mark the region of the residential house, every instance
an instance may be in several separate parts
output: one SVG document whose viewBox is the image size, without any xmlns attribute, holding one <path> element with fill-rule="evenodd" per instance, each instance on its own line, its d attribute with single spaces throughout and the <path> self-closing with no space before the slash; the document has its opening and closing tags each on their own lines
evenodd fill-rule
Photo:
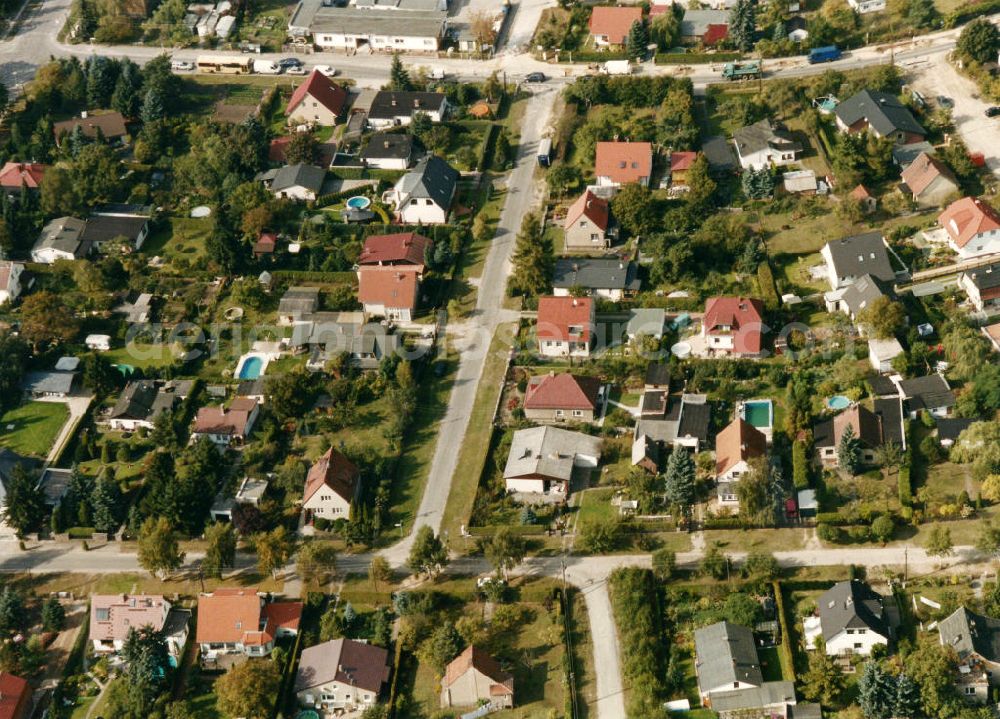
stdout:
<svg viewBox="0 0 1000 719">
<path fill-rule="evenodd" d="M 764 682 L 761 686 L 716 693 L 711 696 L 711 707 L 720 719 L 821 719 L 822 715 L 818 704 L 809 705 L 797 703 L 794 684 L 791 680 Z"/>
<path fill-rule="evenodd" d="M 390 266 L 416 270 L 421 273 L 425 270 L 426 257 L 433 247 L 433 240 L 415 232 L 404 232 L 384 235 L 373 235 L 365 238 L 363 247 L 357 261 L 359 266 Z"/>
<path fill-rule="evenodd" d="M 600 407 L 603 392 L 600 380 L 595 377 L 552 372 L 530 378 L 526 387 L 523 405 L 526 419 L 535 422 L 593 422 Z"/>
<path fill-rule="evenodd" d="M 257 508 L 266 493 L 269 484 L 269 480 L 249 477 L 244 477 L 232 498 L 220 493 L 216 498 L 210 510 L 210 515 L 213 521 L 231 522 L 233 518 L 233 510 L 240 505 L 251 505 Z"/>
<path fill-rule="evenodd" d="M 190 610 L 174 606 L 161 595 L 140 595 L 116 594 L 112 595 L 90 595 L 90 608 L 89 638 L 97 655 L 117 654 L 121 652 L 130 630 L 146 627 L 161 633 L 166 643 L 169 654 L 176 659 L 182 655 L 187 641 L 189 623 L 191 616 Z"/>
<path fill-rule="evenodd" d="M 872 132 L 876 137 L 892 139 L 896 144 L 903 145 L 923 141 L 927 133 L 916 120 L 908 108 L 893 94 L 864 89 L 837 105 L 834 111 L 835 119 L 838 129 L 844 133 Z"/>
<path fill-rule="evenodd" d="M 294 324 L 288 346 L 294 350 L 309 352 L 306 368 L 314 372 L 324 369 L 327 363 L 345 353 L 348 355 L 350 366 L 365 370 L 377 370 L 383 358 L 397 352 L 400 346 L 400 337 L 389 327 L 373 322 L 365 323 L 363 312 L 319 312 L 303 316 L 302 320 Z"/>
<path fill-rule="evenodd" d="M 597 143 L 595 153 L 595 172 L 598 187 L 618 188 L 625 184 L 634 182 L 649 187 L 653 161 L 653 148 L 650 142 L 605 141 Z"/>
<path fill-rule="evenodd" d="M 883 444 L 892 443 L 905 451 L 907 447 L 904 420 L 903 398 L 897 397 L 874 398 L 873 403 L 873 413 L 877 419 L 881 428 L 882 435 L 881 440 Z"/>
<path fill-rule="evenodd" d="M 869 360 L 873 368 L 879 372 L 890 372 L 893 368 L 892 364 L 893 360 L 904 352 L 902 346 L 897 339 L 893 338 L 883 339 L 871 338 L 868 340 L 869 348 Z"/>
<path fill-rule="evenodd" d="M 774 124 L 767 118 L 756 123 L 737 129 L 732 136 L 740 166 L 745 170 L 750 169 L 758 170 L 776 166 L 785 166 L 796 162 L 803 149 L 801 144 L 797 141 L 781 127 Z"/>
<path fill-rule="evenodd" d="M 819 616 L 818 629 L 824 640 L 826 654 L 831 656 L 852 655 L 869 656 L 876 645 L 888 645 L 891 635 L 884 604 L 883 597 L 876 592 L 865 582 L 859 579 L 838 582 L 820 596 L 817 602 Z M 815 646 L 816 631 L 806 627 L 807 641 L 810 647 Z"/>
<path fill-rule="evenodd" d="M 785 24 L 785 31 L 787 36 L 792 42 L 799 43 L 805 42 L 809 38 L 808 24 L 805 18 L 799 15 L 796 15 L 789 18 Z"/>
<path fill-rule="evenodd" d="M 341 519 L 350 520 L 351 507 L 359 492 L 361 484 L 359 469 L 346 456 L 331 446 L 312 466 L 307 475 L 303 495 L 303 507 L 309 519 L 319 518 L 329 520 Z"/>
<path fill-rule="evenodd" d="M 662 339 L 666 322 L 666 311 L 661 308 L 634 308 L 629 310 L 629 318 L 624 331 L 624 338 L 630 342 L 635 342 L 641 338 L 649 338 L 658 342 Z"/>
<path fill-rule="evenodd" d="M 1000 262 L 995 262 L 988 265 L 967 270 L 959 274 L 958 281 L 959 286 L 965 291 L 970 301 L 979 313 L 1000 305 Z M 3 270 L 0 266 L 0 289 L 2 287 Z"/>
<path fill-rule="evenodd" d="M 903 170 L 910 165 L 922 152 L 932 156 L 936 151 L 933 145 L 926 141 L 921 141 L 907 144 L 895 145 L 892 149 L 892 155 L 893 163 Z"/>
<path fill-rule="evenodd" d="M 575 468 L 591 469 L 596 468 L 600 459 L 602 440 L 598 437 L 550 426 L 545 426 L 518 430 L 514 432 L 503 475 L 507 492 L 541 495 L 549 495 L 562 501 L 568 497 L 570 481 Z"/>
<path fill-rule="evenodd" d="M 192 431 L 192 440 L 206 436 L 216 444 L 223 447 L 232 444 L 242 444 L 250 434 L 259 413 L 259 404 L 253 399 L 246 397 L 236 397 L 228 409 L 220 405 L 214 405 L 200 408 L 196 416 Z"/>
<path fill-rule="evenodd" d="M 607 200 L 596 195 L 588 189 L 569 207 L 564 222 L 564 246 L 567 251 L 587 251 L 610 248 L 614 235 L 611 225 L 610 204 Z"/>
<path fill-rule="evenodd" d="M 850 284 L 824 294 L 825 305 L 828 312 L 841 312 L 849 316 L 852 321 L 857 321 L 858 315 L 865 309 L 869 307 L 880 297 L 893 297 L 892 291 L 881 282 L 869 274 L 865 274 Z"/>
<path fill-rule="evenodd" d="M 893 283 L 895 276 L 883 235 L 878 231 L 847 237 L 829 242 L 820 250 L 826 265 L 827 278 L 832 290 L 836 290 L 852 283 L 865 275 L 869 275 L 884 283 Z"/>
<path fill-rule="evenodd" d="M 623 47 L 626 43 L 629 32 L 635 22 L 643 23 L 643 17 L 642 8 L 638 6 L 593 6 L 588 26 L 595 47 Z"/>
<path fill-rule="evenodd" d="M 670 386 L 671 372 L 671 367 L 669 363 L 665 362 L 650 362 L 647 367 L 644 377 L 644 390 L 661 390 L 668 391 Z"/>
<path fill-rule="evenodd" d="M 19 196 L 22 189 L 37 193 L 40 189 L 45 173 L 49 166 L 41 163 L 28 163 L 7 161 L 0 170 L 0 189 L 12 198 Z"/>
<path fill-rule="evenodd" d="M 128 133 L 124 117 L 118 111 L 109 111 L 98 114 L 83 112 L 79 118 L 73 118 L 55 123 L 53 127 L 57 145 L 61 145 L 64 138 L 73 134 L 78 127 L 86 139 L 94 140 L 102 138 L 112 144 L 118 144 L 124 141 Z"/>
<path fill-rule="evenodd" d="M 270 170 L 256 176 L 276 197 L 304 201 L 315 201 L 320 196 L 326 175 L 325 169 L 302 163 L 287 165 L 275 170 Z"/>
<path fill-rule="evenodd" d="M 417 306 L 421 275 L 417 269 L 401 267 L 383 267 L 364 265 L 358 269 L 359 286 L 358 299 L 362 305 L 365 315 L 369 317 L 383 317 L 387 319 L 408 322 L 412 320 Z"/>
<path fill-rule="evenodd" d="M 295 679 L 294 689 L 299 705 L 323 711 L 325 715 L 335 716 L 337 712 L 360 711 L 376 703 L 384 686 L 388 682 L 390 672 L 388 651 L 381 647 L 347 638 L 339 638 L 306 648 L 301 653 Z"/>
<path fill-rule="evenodd" d="M 50 371 L 35 371 L 26 373 L 22 382 L 22 387 L 28 396 L 36 398 L 46 397 L 63 398 L 69 395 L 72 391 L 76 376 L 76 372 Z"/>
<path fill-rule="evenodd" d="M 727 620 L 696 629 L 694 633 L 695 651 L 695 668 L 702 705 L 710 706 L 710 696 L 715 693 L 762 686 L 764 682 L 753 633 L 750 628 L 732 623 Z"/>
<path fill-rule="evenodd" d="M 18 298 L 22 290 L 21 279 L 25 269 L 24 265 L 20 263 L 4 260 L 0 260 L 0 305 L 10 303 Z"/>
<path fill-rule="evenodd" d="M 273 255 L 276 250 L 278 241 L 278 235 L 270 231 L 262 231 L 259 234 L 252 248 L 252 253 L 257 260 L 267 256 Z"/>
<path fill-rule="evenodd" d="M 932 374 L 927 376 L 903 379 L 897 375 L 892 378 L 899 390 L 899 395 L 905 400 L 910 419 L 916 419 L 920 411 L 926 411 L 936 418 L 943 418 L 951 415 L 955 406 L 956 398 L 947 381 L 942 374 Z"/>
<path fill-rule="evenodd" d="M 876 449 L 884 443 L 882 423 L 877 415 L 863 405 L 854 404 L 832 418 L 820 422 L 814 426 L 814 447 L 820 461 L 824 466 L 839 467 L 838 451 L 847 428 L 851 427 L 853 434 L 859 441 L 862 464 L 872 465 L 876 463 Z"/>
<path fill-rule="evenodd" d="M 553 294 L 558 297 L 564 297 L 585 292 L 587 296 L 596 297 L 617 302 L 625 298 L 634 296 L 640 290 L 641 282 L 637 275 L 637 263 L 613 258 L 561 258 L 556 260 L 553 276 Z"/>
<path fill-rule="evenodd" d="M 634 430 L 632 450 L 632 465 L 641 467 L 652 473 L 659 472 L 674 447 L 681 446 L 696 454 L 707 443 L 711 416 L 711 408 L 706 395 L 685 393 L 679 396 L 666 394 L 666 413 L 661 417 L 639 417 Z M 643 394 L 665 392 L 665 390 L 651 390 L 648 385 Z"/>
<path fill-rule="evenodd" d="M 300 321 L 305 317 L 315 313 L 319 308 L 319 287 L 307 287 L 293 286 L 288 289 L 279 301 L 278 310 L 278 324 L 286 326 Z"/>
<path fill-rule="evenodd" d="M 366 167 L 375 169 L 396 170 L 405 170 L 409 168 L 414 160 L 415 150 L 412 135 L 405 133 L 385 133 L 373 134 L 359 157 Z"/>
<path fill-rule="evenodd" d="M 392 189 L 383 194 L 383 202 L 393 205 L 399 223 L 414 225 L 446 223 L 452 207 L 460 174 L 444 160 L 432 154 L 420 160 L 415 167 L 400 178 Z"/>
<path fill-rule="evenodd" d="M 146 214 L 137 214 L 143 211 L 138 209 L 134 215 L 116 211 L 106 212 L 98 210 L 87 219 L 81 236 L 82 243 L 99 251 L 107 243 L 117 240 L 125 241 L 126 247 L 137 250 L 141 248 L 149 232 L 149 224 L 150 216 Z"/>
<path fill-rule="evenodd" d="M 988 703 L 990 686 L 997 683 L 996 677 L 1000 677 L 1000 620 L 970 611 L 963 606 L 938 623 L 939 638 L 941 645 L 955 652 L 959 662 L 954 678 L 954 682 L 959 693 L 968 701 L 983 704 Z"/>
<path fill-rule="evenodd" d="M 33 262 L 44 264 L 52 264 L 59 260 L 75 260 L 88 256 L 91 246 L 83 241 L 83 233 L 87 222 L 71 217 L 61 217 L 49 221 L 43 228 L 31 251 L 31 257 Z"/>
<path fill-rule="evenodd" d="M 725 40 L 728 36 L 729 12 L 725 10 L 700 10 L 686 9 L 680 24 L 680 37 L 682 42 L 686 44 L 699 44 L 709 47 Z"/>
<path fill-rule="evenodd" d="M 211 664 L 226 656 L 264 657 L 270 654 L 277 638 L 297 635 L 303 607 L 303 602 L 276 602 L 266 601 L 256 588 L 227 588 L 199 594 L 196 636 L 203 664 Z"/>
<path fill-rule="evenodd" d="M 720 135 L 706 137 L 702 144 L 701 151 L 708 161 L 710 172 L 717 176 L 729 176 L 737 170 L 738 165 L 733 146 L 726 138 Z"/>
<path fill-rule="evenodd" d="M 963 259 L 1000 252 L 1000 215 L 992 206 L 977 198 L 965 197 L 950 204 L 939 217 L 939 223 L 948 235 L 949 246 Z"/>
<path fill-rule="evenodd" d="M 960 191 L 958 183 L 954 175 L 949 168 L 930 154 L 922 151 L 902 172 L 903 191 L 910 196 L 915 203 L 922 207 L 930 207 L 941 206 Z"/>
<path fill-rule="evenodd" d="M 847 0 L 848 5 L 856 12 L 860 14 L 864 14 L 881 11 L 885 9 L 887 4 L 887 0 Z"/>
<path fill-rule="evenodd" d="M 116 431 L 135 431 L 141 427 L 152 430 L 159 415 L 174 408 L 189 396 L 194 384 L 194 380 L 135 380 L 128 383 L 116 402 L 108 418 L 109 428 Z"/>
<path fill-rule="evenodd" d="M 976 421 L 971 418 L 961 418 L 952 417 L 948 418 L 939 418 L 935 420 L 936 426 L 937 438 L 940 445 L 946 449 L 950 448 L 964 431 Z"/>
<path fill-rule="evenodd" d="M 289 125 L 307 124 L 305 125 L 334 126 L 344 115 L 348 96 L 347 91 L 315 68 L 309 76 L 292 94 L 285 111 Z"/>
<path fill-rule="evenodd" d="M 487 706 L 494 710 L 514 707 L 514 677 L 508 672 L 504 671 L 498 662 L 481 648 L 470 645 L 447 665 L 441 684 L 441 706 L 445 708 L 471 706 Z"/>
<path fill-rule="evenodd" d="M 536 322 L 536 333 L 540 354 L 549 357 L 588 357 L 593 346 L 595 321 L 595 307 L 593 299 L 588 297 L 581 298 L 545 296 L 539 298 Z"/>
<path fill-rule="evenodd" d="M 33 691 L 31 686 L 27 680 L 5 671 L 0 671 L 0 719 L 26 719 L 30 716 L 33 705 L 32 699 Z"/>
<path fill-rule="evenodd" d="M 712 297 L 707 300 L 701 327 L 701 335 L 711 353 L 744 357 L 759 357 L 763 350 L 763 306 L 760 300 L 754 298 L 736 297 Z"/>
<path fill-rule="evenodd" d="M 765 435 L 743 419 L 737 418 L 716 436 L 716 460 L 715 473 L 717 485 L 717 496 L 721 505 L 738 505 L 736 486 L 740 479 L 750 471 L 751 460 L 764 458 L 766 454 L 767 442 Z"/>
<path fill-rule="evenodd" d="M 414 115 L 418 113 L 424 114 L 433 122 L 440 122 L 447 117 L 448 109 L 447 96 L 443 93 L 415 91 L 390 91 L 384 90 L 377 93 L 373 99 L 367 114 L 368 125 L 375 130 L 380 130 L 409 125 Z"/>
<path fill-rule="evenodd" d="M 670 182 L 672 188 L 681 189 L 687 189 L 687 174 L 692 165 L 698 157 L 698 153 L 691 151 L 680 151 L 671 153 L 670 158 Z"/>
<path fill-rule="evenodd" d="M 288 24 L 288 35 L 301 41 L 311 40 L 311 44 L 324 51 L 342 51 L 352 55 L 359 51 L 409 52 L 436 53 L 447 31 L 448 4 L 442 0 L 364 0 L 347 5 L 325 4 L 316 0 L 300 0 L 296 7 Z"/>
<path fill-rule="evenodd" d="M 858 184 L 847 196 L 858 202 L 864 215 L 869 215 L 875 212 L 877 208 L 877 198 L 873 196 L 863 184 Z"/>
</svg>

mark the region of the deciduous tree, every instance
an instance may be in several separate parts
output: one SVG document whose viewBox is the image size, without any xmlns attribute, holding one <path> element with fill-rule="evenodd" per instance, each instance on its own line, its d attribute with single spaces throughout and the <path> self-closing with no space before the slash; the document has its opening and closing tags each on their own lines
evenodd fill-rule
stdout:
<svg viewBox="0 0 1000 719">
<path fill-rule="evenodd" d="M 417 531 L 408 558 L 408 564 L 416 573 L 434 576 L 439 573 L 448 562 L 448 553 L 440 538 L 436 536 L 431 526 L 423 525 Z"/>
<path fill-rule="evenodd" d="M 261 574 L 271 574 L 276 576 L 278 570 L 286 564 L 293 550 L 293 539 L 288 533 L 284 526 L 279 526 L 269 532 L 262 532 L 253 537 L 253 546 L 257 556 L 257 567 Z"/>
<path fill-rule="evenodd" d="M 44 493 L 38 484 L 38 479 L 35 473 L 29 470 L 22 464 L 16 464 L 13 469 L 6 488 L 6 495 L 2 510 L 0 510 L 4 520 L 21 537 L 40 528 L 45 516 L 46 506 Z"/>
<path fill-rule="evenodd" d="M 171 523 L 165 516 L 147 518 L 141 526 L 138 539 L 138 549 L 137 558 L 141 566 L 155 576 L 162 576 L 179 568 L 183 562 L 185 554 L 180 551 L 178 540 Z"/>
<path fill-rule="evenodd" d="M 526 552 L 526 547 L 523 537 L 514 534 L 509 527 L 501 526 L 484 546 L 484 554 L 497 573 L 507 579 L 509 571 L 522 562 Z"/>
<path fill-rule="evenodd" d="M 272 707 L 280 685 L 280 673 L 274 662 L 264 659 L 251 659 L 233 667 L 217 680 L 214 687 L 219 707 L 226 715 L 251 719 L 266 719 L 271 716 Z"/>
<path fill-rule="evenodd" d="M 953 552 L 953 545 L 951 537 L 950 529 L 938 523 L 934 523 L 931 527 L 927 537 L 924 543 L 924 548 L 928 555 L 945 557 L 950 556 Z"/>
<path fill-rule="evenodd" d="M 237 542 L 235 531 L 231 523 L 214 522 L 205 530 L 206 552 L 202 564 L 203 571 L 207 576 L 221 578 L 223 570 L 234 567 Z"/>
</svg>

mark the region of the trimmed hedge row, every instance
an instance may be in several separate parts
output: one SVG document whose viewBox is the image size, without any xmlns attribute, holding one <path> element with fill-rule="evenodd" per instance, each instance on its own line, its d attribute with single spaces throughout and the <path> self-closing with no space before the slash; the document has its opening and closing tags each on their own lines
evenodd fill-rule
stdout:
<svg viewBox="0 0 1000 719">
<path fill-rule="evenodd" d="M 704 529 L 743 529 L 745 526 L 743 520 L 737 517 L 717 517 L 704 519 L 702 523 Z"/>
<path fill-rule="evenodd" d="M 273 279 L 287 279 L 299 282 L 311 282 L 334 283 L 340 284 L 347 283 L 355 283 L 357 279 L 357 275 L 352 272 L 333 272 L 311 271 L 285 270 L 276 270 L 271 272 Z"/>
<path fill-rule="evenodd" d="M 547 527 L 540 525 L 515 525 L 513 526 L 503 525 L 503 528 L 508 529 L 512 534 L 534 536 L 545 534 Z M 498 526 L 469 526 L 466 531 L 473 536 L 478 536 L 491 537 L 502 527 Z"/>
<path fill-rule="evenodd" d="M 478 172 L 483 172 L 489 169 L 493 158 L 495 144 L 499 129 L 499 125 L 490 123 L 488 127 L 481 146 L 476 168 Z"/>
<path fill-rule="evenodd" d="M 742 54 L 738 52 L 722 52 L 720 53 L 657 53 L 654 58 L 655 64 L 705 64 L 719 62 L 728 62 L 740 60 L 742 58 Z"/>
<path fill-rule="evenodd" d="M 793 483 L 796 490 L 808 489 L 809 485 L 809 464 L 805 442 L 797 439 L 793 444 L 792 449 Z"/>
<path fill-rule="evenodd" d="M 794 659 L 791 647 L 792 640 L 783 591 L 781 582 L 776 579 L 773 583 L 773 589 L 782 641 L 779 646 L 779 658 L 781 663 L 784 679 L 794 682 L 796 678 Z"/>
<path fill-rule="evenodd" d="M 944 27 L 949 28 L 962 24 L 982 16 L 1000 12 L 1000 0 L 983 0 L 979 2 L 962 6 L 945 16 L 943 22 Z"/>
<path fill-rule="evenodd" d="M 772 270 L 768 262 L 765 260 L 759 264 L 757 274 L 757 281 L 758 289 L 762 296 L 765 308 L 771 311 L 777 310 L 780 305 L 780 297 L 777 290 Z"/>
</svg>

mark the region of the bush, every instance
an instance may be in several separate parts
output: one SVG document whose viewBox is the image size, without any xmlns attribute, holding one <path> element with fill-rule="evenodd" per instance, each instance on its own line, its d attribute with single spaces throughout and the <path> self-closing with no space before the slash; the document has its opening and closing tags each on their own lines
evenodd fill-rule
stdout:
<svg viewBox="0 0 1000 719">
<path fill-rule="evenodd" d="M 657 53 L 653 61 L 657 64 L 698 64 L 724 62 L 739 60 L 743 56 L 737 52 L 700 53 L 692 52 L 690 53 Z"/>
<path fill-rule="evenodd" d="M 819 524 L 817 527 L 817 535 L 820 540 L 833 543 L 839 543 L 841 536 L 841 532 L 838 527 L 828 524 Z"/>
<path fill-rule="evenodd" d="M 659 580 L 664 581 L 671 578 L 676 568 L 676 555 L 673 550 L 665 549 L 659 549 L 652 554 L 652 565 L 654 573 Z"/>
<path fill-rule="evenodd" d="M 667 697 L 668 689 L 664 680 L 667 672 L 667 644 L 663 637 L 663 629 L 653 574 L 650 570 L 637 568 L 618 568 L 610 575 L 608 582 L 614 617 L 621 637 L 622 671 L 627 683 L 631 688 L 626 707 L 627 717 L 659 716 L 661 702 Z"/>
<path fill-rule="evenodd" d="M 887 542 L 892 539 L 895 529 L 895 523 L 890 514 L 883 514 L 876 518 L 871 525 L 871 534 L 873 538 L 883 543 Z"/>
<path fill-rule="evenodd" d="M 912 505 L 912 488 L 910 474 L 911 470 L 909 465 L 903 465 L 898 472 L 898 499 L 903 508 L 910 508 Z"/>
<path fill-rule="evenodd" d="M 807 453 L 805 443 L 800 440 L 796 440 L 793 444 L 792 451 L 793 479 L 794 487 L 798 490 L 809 488 L 809 469 Z"/>
</svg>

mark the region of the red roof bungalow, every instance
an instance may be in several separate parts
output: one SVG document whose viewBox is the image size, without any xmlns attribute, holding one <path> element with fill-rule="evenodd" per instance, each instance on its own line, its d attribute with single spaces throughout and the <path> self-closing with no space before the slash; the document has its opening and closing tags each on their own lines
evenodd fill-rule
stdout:
<svg viewBox="0 0 1000 719">
<path fill-rule="evenodd" d="M 433 240 L 414 232 L 408 232 L 383 235 L 372 235 L 366 239 L 358 260 L 358 265 L 393 266 L 412 266 L 422 273 L 425 268 L 425 258 L 427 253 L 433 246 Z"/>
<path fill-rule="evenodd" d="M 710 353 L 743 357 L 759 357 L 763 348 L 763 307 L 761 301 L 757 299 L 740 297 L 714 297 L 707 300 L 702 325 L 701 334 Z"/>
<path fill-rule="evenodd" d="M 211 593 L 199 595 L 196 640 L 200 646 L 202 662 L 213 662 L 226 655 L 267 656 L 273 648 L 275 639 L 285 636 L 294 636 L 298 633 L 303 606 L 303 602 L 266 602 L 256 588 L 220 588 Z"/>
<path fill-rule="evenodd" d="M 583 422 L 590 422 L 594 420 L 599 403 L 601 384 L 596 377 L 579 376 L 568 373 L 550 373 L 531 378 L 526 388 L 524 402 L 525 415 L 529 420 L 546 422 L 551 421 L 556 422 L 569 420 Z"/>
<path fill-rule="evenodd" d="M 358 270 L 359 283 L 358 298 L 362 305 L 366 315 L 410 322 L 418 303 L 418 294 L 421 276 L 421 271 L 414 267 L 397 266 L 382 267 L 375 265 L 362 265 Z"/>
<path fill-rule="evenodd" d="M 30 711 L 32 704 L 31 700 L 32 690 L 27 680 L 6 672 L 0 672 L 0 719 L 26 719 Z"/>
<path fill-rule="evenodd" d="M 236 397 L 228 409 L 221 406 L 209 406 L 200 408 L 196 416 L 192 433 L 195 438 L 206 436 L 219 446 L 242 443 L 249 435 L 259 412 L 259 406 L 256 400 L 249 397 Z"/>
<path fill-rule="evenodd" d="M 671 152 L 670 160 L 671 182 L 671 187 L 687 187 L 687 174 L 692 165 L 697 158 L 698 153 L 691 151 Z"/>
<path fill-rule="evenodd" d="M 701 37 L 702 43 L 706 46 L 713 46 L 727 39 L 728 35 L 728 24 L 709 24 Z"/>
<path fill-rule="evenodd" d="M 586 357 L 590 355 L 593 340 L 595 317 L 595 306 L 592 298 L 544 296 L 539 298 L 536 325 L 536 333 L 540 352 L 543 356 L 554 357 Z"/>
<path fill-rule="evenodd" d="M 595 171 L 598 186 L 617 187 L 628 183 L 635 182 L 648 187 L 652 170 L 653 158 L 652 144 L 648 142 L 634 142 L 608 141 L 597 143 L 595 154 Z"/>
<path fill-rule="evenodd" d="M 1000 252 L 1000 214 L 990 205 L 977 198 L 965 197 L 950 204 L 939 217 L 939 222 L 949 236 L 949 245 L 963 259 Z"/>
<path fill-rule="evenodd" d="M 275 252 L 278 238 L 276 234 L 268 231 L 263 231 L 259 236 L 253 247 L 253 254 L 258 259 L 265 255 L 270 255 Z"/>
<path fill-rule="evenodd" d="M 0 187 L 9 194 L 20 192 L 22 187 L 35 191 L 39 190 L 48 166 L 43 164 L 31 163 L 7 162 L 0 170 Z"/>
<path fill-rule="evenodd" d="M 621 46 L 625 44 L 630 29 L 635 22 L 642 22 L 642 8 L 637 6 L 624 7 L 602 6 L 597 6 L 593 8 L 589 23 L 589 29 L 596 46 L 600 47 L 613 46 Z"/>
<path fill-rule="evenodd" d="M 286 109 L 289 124 L 293 125 L 301 123 L 331 126 L 343 115 L 348 93 L 344 88 L 334 83 L 326 76 L 314 69 L 305 82 L 300 85 L 293 93 Z"/>
</svg>

